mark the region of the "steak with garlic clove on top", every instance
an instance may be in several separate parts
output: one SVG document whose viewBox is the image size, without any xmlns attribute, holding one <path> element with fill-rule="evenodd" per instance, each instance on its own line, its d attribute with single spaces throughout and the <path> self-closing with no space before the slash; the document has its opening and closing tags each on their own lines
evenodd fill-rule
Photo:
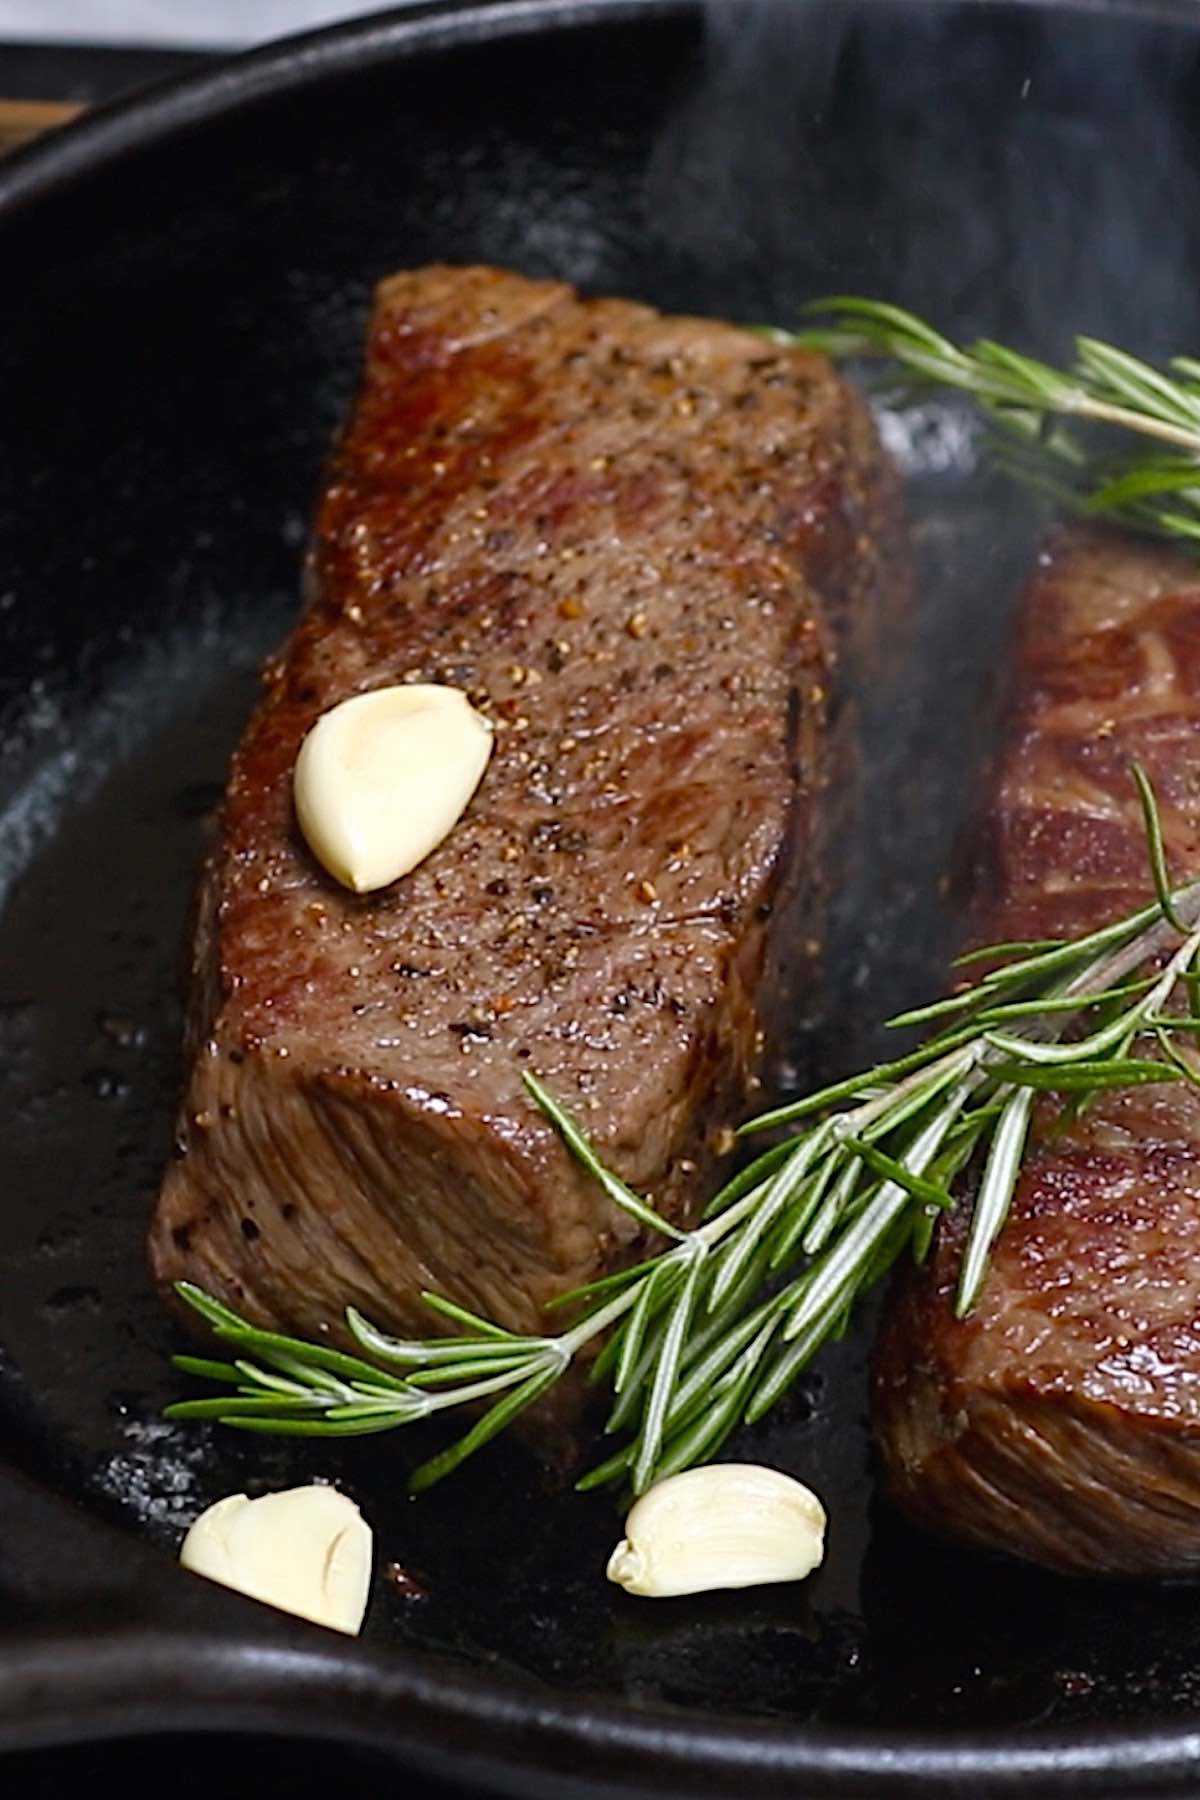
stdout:
<svg viewBox="0 0 1200 1800">
<path fill-rule="evenodd" d="M 192 1280 L 254 1320 L 304 1334 L 338 1329 L 347 1303 L 393 1331 L 437 1329 L 418 1294 L 432 1288 L 515 1329 L 540 1329 L 547 1300 L 631 1257 L 638 1229 L 574 1163 L 521 1085 L 531 1070 L 577 1118 L 607 1160 L 673 1220 L 692 1219 L 706 1194 L 721 1130 L 737 1119 L 790 999 L 803 989 L 855 770 L 848 681 L 879 663 L 908 582 L 893 479 L 864 408 L 824 361 L 717 322 L 677 318 L 493 270 L 432 267 L 385 280 L 375 297 L 361 396 L 335 452 L 318 513 L 307 611 L 264 677 L 264 694 L 233 759 L 218 842 L 203 877 L 194 949 L 186 1095 L 149 1242 L 157 1281 Z M 308 853 L 293 821 L 292 770 L 303 736 L 325 710 L 357 692 L 405 680 L 457 685 L 496 725 L 496 749 L 482 784 L 449 838 L 392 888 L 357 898 L 327 876 Z"/>
</svg>

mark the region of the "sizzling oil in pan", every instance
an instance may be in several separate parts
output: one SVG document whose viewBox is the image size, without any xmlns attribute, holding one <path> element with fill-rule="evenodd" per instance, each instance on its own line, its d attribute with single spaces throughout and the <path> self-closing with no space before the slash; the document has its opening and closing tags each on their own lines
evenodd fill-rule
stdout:
<svg viewBox="0 0 1200 1800">
<path fill-rule="evenodd" d="M 682 309 L 789 323 L 802 296 L 835 289 L 894 295 L 960 332 L 984 330 L 1056 352 L 1067 330 L 1090 330 L 1153 353 L 1197 344 L 1196 39 L 1165 26 L 975 7 L 796 8 L 753 5 L 478 50 L 334 83 L 313 111 L 281 101 L 224 130 L 141 158 L 7 226 L 5 267 L 22 269 L 21 301 L 5 293 L 0 368 L 10 472 L 0 484 L 0 1161 L 5 1199 L 0 1394 L 7 1437 L 30 1466 L 173 1549 L 184 1524 L 215 1497 L 328 1475 L 346 1483 L 375 1526 L 381 1564 L 368 1635 L 518 1668 L 557 1685 L 725 1713 L 841 1724 L 962 1726 L 1178 1716 L 1200 1697 L 1191 1590 L 1066 1583 L 945 1549 L 911 1533 L 873 1497 L 859 1335 L 826 1358 L 774 1420 L 733 1447 L 809 1480 L 832 1515 L 828 1562 L 804 1587 L 648 1606 L 614 1593 L 601 1577 L 617 1521 L 610 1500 L 554 1487 L 518 1446 L 503 1445 L 419 1503 L 403 1498 L 403 1470 L 431 1447 L 423 1433 L 313 1448 L 162 1424 L 174 1331 L 148 1289 L 141 1234 L 169 1146 L 181 1033 L 176 976 L 191 885 L 229 753 L 254 694 L 257 662 L 289 625 L 319 462 L 352 386 L 369 284 L 388 268 L 432 259 L 493 261 Z M 910 664 L 863 702 L 871 783 L 857 878 L 841 899 L 826 993 L 795 1029 L 797 1079 L 874 1054 L 873 1021 L 938 986 L 955 922 L 940 884 L 989 738 L 1010 603 L 1033 548 L 1033 521 L 978 469 L 978 443 L 964 413 L 933 406 L 884 420 L 911 479 L 922 605 Z M 1145 84 L 1146 105 L 1130 112 L 1131 71 Z"/>
</svg>

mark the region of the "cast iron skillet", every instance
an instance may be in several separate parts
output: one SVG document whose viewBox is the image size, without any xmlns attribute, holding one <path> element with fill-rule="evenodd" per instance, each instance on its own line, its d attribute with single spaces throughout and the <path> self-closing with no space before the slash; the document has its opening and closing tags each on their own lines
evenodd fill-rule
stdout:
<svg viewBox="0 0 1200 1800">
<path fill-rule="evenodd" d="M 0 171 L 0 1162 L 3 1186 L 0 1310 L 0 1745 L 214 1725 L 347 1736 L 428 1768 L 526 1793 L 1158 1793 L 1194 1787 L 1200 1770 L 1196 1594 L 1185 1587 L 1070 1583 L 944 1549 L 909 1532 L 872 1493 L 859 1342 L 844 1344 L 741 1449 L 809 1478 L 832 1511 L 829 1561 L 805 1587 L 650 1606 L 614 1593 L 600 1577 L 616 1524 L 609 1501 L 554 1489 L 518 1447 L 502 1445 L 457 1482 L 410 1504 L 403 1471 L 429 1443 L 378 1439 L 326 1451 L 162 1425 L 172 1333 L 143 1276 L 140 1235 L 169 1143 L 180 1027 L 174 976 L 192 873 L 261 656 L 288 625 L 321 456 L 352 391 L 369 286 L 388 269 L 435 258 L 490 261 L 729 318 L 791 320 L 804 297 L 834 288 L 896 296 L 961 332 L 989 331 L 1055 353 L 1080 329 L 1159 353 L 1200 343 L 1199 23 L 1191 3 L 1126 8 L 664 0 L 429 5 L 259 52 L 90 120 Z M 797 1021 L 797 1073 L 867 1054 L 872 1020 L 937 985 L 955 920 L 935 897 L 987 738 L 1012 597 L 1031 553 L 1033 521 L 981 472 L 968 416 L 944 405 L 888 417 L 886 431 L 910 473 L 923 600 L 911 658 L 888 693 L 864 696 L 872 793 L 859 876 L 844 894 L 829 980 L 837 1025 Z M 176 1573 L 168 1556 L 194 1512 L 218 1495 L 317 1475 L 344 1482 L 375 1524 L 381 1560 L 366 1638 L 347 1644 Z"/>
</svg>

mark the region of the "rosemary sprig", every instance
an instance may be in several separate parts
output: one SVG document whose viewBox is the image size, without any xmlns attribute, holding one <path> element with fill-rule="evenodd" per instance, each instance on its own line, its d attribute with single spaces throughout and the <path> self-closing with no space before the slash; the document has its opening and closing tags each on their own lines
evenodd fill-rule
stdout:
<svg viewBox="0 0 1200 1800">
<path fill-rule="evenodd" d="M 847 296 L 830 296 L 804 309 L 829 322 L 790 334 L 768 326 L 763 332 L 779 343 L 818 349 L 835 358 L 874 357 L 895 365 L 907 392 L 949 387 L 973 397 L 996 428 L 993 459 L 1007 474 L 1043 492 L 1058 505 L 1167 537 L 1200 541 L 1200 360 L 1178 355 L 1162 370 L 1111 345 L 1089 337 L 1076 337 L 1072 366 L 1061 370 L 987 339 L 960 347 L 899 306 Z M 1130 435 L 1168 448 L 1134 455 L 1121 446 Z"/>
<path fill-rule="evenodd" d="M 775 1404 L 824 1343 L 841 1334 L 857 1302 L 906 1251 L 921 1259 L 968 1163 L 980 1169 L 956 1298 L 960 1317 L 974 1305 L 1015 1191 L 1034 1107 L 1058 1105 L 1067 1119 L 1104 1089 L 1200 1078 L 1200 1069 L 1172 1040 L 1200 1032 L 1200 880 L 1170 889 L 1157 806 L 1148 778 L 1134 770 L 1157 897 L 1139 911 L 1074 940 L 992 946 L 988 972 L 953 995 L 889 1021 L 933 1029 L 921 1048 L 749 1121 L 744 1135 L 783 1127 L 793 1132 L 724 1184 L 693 1229 L 681 1232 L 608 1170 L 572 1119 L 532 1076 L 527 1089 L 571 1152 L 622 1209 L 666 1244 L 637 1265 L 602 1278 L 555 1303 L 572 1322 L 546 1336 L 514 1334 L 443 1298 L 426 1294 L 426 1304 L 458 1329 L 455 1335 L 399 1341 L 348 1308 L 347 1326 L 361 1356 L 257 1329 L 188 1283 L 178 1289 L 231 1351 L 230 1362 L 179 1356 L 175 1366 L 232 1391 L 170 1406 L 168 1417 L 214 1419 L 247 1431 L 330 1436 L 380 1432 L 466 1406 L 489 1403 L 464 1436 L 415 1472 L 410 1486 L 425 1488 L 459 1466 L 548 1390 L 589 1349 L 591 1379 L 609 1382 L 614 1395 L 607 1430 L 625 1438 L 620 1448 L 578 1484 L 584 1489 L 622 1480 L 640 1492 L 654 1480 L 712 1455 L 739 1422 L 757 1420 Z"/>
</svg>

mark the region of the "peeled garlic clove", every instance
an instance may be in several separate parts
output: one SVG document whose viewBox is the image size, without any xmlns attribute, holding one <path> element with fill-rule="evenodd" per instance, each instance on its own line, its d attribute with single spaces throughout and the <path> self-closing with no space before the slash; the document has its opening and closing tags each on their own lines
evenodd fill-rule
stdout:
<svg viewBox="0 0 1200 1800">
<path fill-rule="evenodd" d="M 822 1562 L 826 1513 L 815 1493 L 782 1472 L 757 1465 L 729 1463 L 696 1467 L 658 1482 L 636 1501 L 627 1517 L 624 1537 L 613 1552 L 607 1567 L 608 1578 L 636 1596 L 663 1597 L 803 1579 Z"/>
<path fill-rule="evenodd" d="M 386 687 L 345 701 L 322 716 L 304 739 L 294 770 L 294 798 L 299 823 L 312 852 L 333 877 L 359 894 L 386 886 L 416 866 L 446 838 L 467 806 L 483 774 L 494 744 L 491 729 L 458 689 L 431 683 Z"/>
<path fill-rule="evenodd" d="M 280 1609 L 353 1636 L 359 1632 L 365 1612 L 371 1576 L 372 1533 L 353 1502 L 330 1486 L 311 1485 L 250 1499 L 244 1493 L 227 1497 L 210 1507 L 191 1525 L 180 1550 L 180 1562 L 188 1569 Z"/>
</svg>

